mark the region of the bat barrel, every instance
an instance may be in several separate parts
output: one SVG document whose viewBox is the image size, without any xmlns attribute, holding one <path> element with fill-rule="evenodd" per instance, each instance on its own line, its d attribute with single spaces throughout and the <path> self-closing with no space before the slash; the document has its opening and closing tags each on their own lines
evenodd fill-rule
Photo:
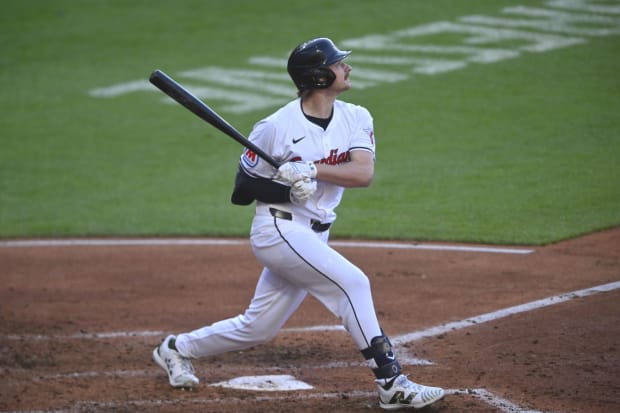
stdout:
<svg viewBox="0 0 620 413">
<path fill-rule="evenodd" d="M 260 157 L 276 168 L 280 166 L 278 162 L 248 139 L 238 131 L 221 116 L 177 82 L 161 70 L 157 69 L 150 74 L 149 81 L 163 92 L 196 115 L 232 138 L 255 153 Z"/>
</svg>

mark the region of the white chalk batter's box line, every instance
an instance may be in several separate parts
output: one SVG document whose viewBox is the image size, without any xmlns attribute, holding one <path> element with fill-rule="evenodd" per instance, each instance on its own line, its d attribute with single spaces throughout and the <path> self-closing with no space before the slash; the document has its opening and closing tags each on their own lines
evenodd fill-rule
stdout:
<svg viewBox="0 0 620 413">
<path fill-rule="evenodd" d="M 558 295 L 462 320 L 433 327 L 420 331 L 398 336 L 393 339 L 394 344 L 398 345 L 484 323 L 511 315 L 533 310 L 600 293 L 613 291 L 620 288 L 620 281 L 614 282 Z M 523 408 L 484 389 L 449 389 L 446 394 L 461 395 L 469 395 L 505 413 L 543 413 L 540 411 Z M 225 400 L 210 399 L 192 399 L 188 401 L 172 400 L 140 400 L 123 403 L 123 406 L 131 405 L 140 406 L 158 406 L 185 403 L 200 404 L 226 402 L 235 402 L 230 397 Z M 150 374 L 143 371 L 91 372 L 63 374 L 46 377 L 50 379 L 57 378 L 61 379 L 87 377 L 98 377 L 107 375 L 122 376 L 138 376 Z M 151 336 L 161 332 L 148 331 L 144 332 L 127 332 L 101 333 L 72 335 L 63 337 L 72 339 L 84 338 L 88 339 Z M 51 412 L 56 413 L 88 411 L 94 407 L 103 408 L 121 407 L 119 403 L 91 401 L 81 401 L 69 410 L 56 410 Z M 298 399 L 331 398 L 342 398 L 344 393 L 349 397 L 364 397 L 369 398 L 376 397 L 376 393 L 361 392 L 342 393 L 315 393 L 299 396 Z M 321 330 L 336 331 L 343 330 L 338 326 L 315 326 L 306 328 L 293 328 L 287 330 L 292 332 L 315 331 Z M 254 400 L 267 402 L 282 400 L 291 400 L 288 396 L 260 396 Z M 3 337 L 10 339 L 27 339 L 28 336 L 11 335 Z M 322 368 L 341 367 L 348 363 L 336 363 Z M 33 411 L 14 411 L 9 413 L 36 413 Z M 45 336 L 33 336 L 42 341 Z M 239 399 L 239 403 L 247 399 Z"/>
<path fill-rule="evenodd" d="M 71 247 L 94 246 L 214 246 L 239 245 L 249 245 L 249 240 L 219 239 L 200 239 L 196 238 L 182 239 L 163 239 L 48 239 L 0 241 L 0 247 L 6 248 L 27 247 Z M 533 253 L 534 249 L 467 245 L 446 245 L 368 241 L 330 241 L 329 244 L 334 247 L 353 248 L 403 249 L 435 251 L 469 252 L 480 253 L 516 254 L 528 254 Z"/>
<path fill-rule="evenodd" d="M 203 398 L 156 400 L 141 400 L 118 402 L 78 401 L 71 409 L 24 411 L 10 411 L 1 413 L 73 413 L 97 411 L 104 409 L 110 409 L 127 408 L 132 406 L 139 407 L 154 407 L 190 405 L 248 404 L 248 398 L 225 397 L 225 399 L 217 398 Z M 477 399 L 486 404 L 496 408 L 503 413 L 551 413 L 535 410 L 525 409 L 485 389 L 446 389 L 446 395 L 457 395 L 470 396 Z M 331 399 L 339 400 L 344 397 L 351 398 L 364 398 L 376 402 L 377 392 L 354 391 L 348 392 L 296 394 L 294 398 L 298 400 Z M 267 402 L 292 401 L 291 396 L 257 396 L 253 397 L 252 402 Z"/>
</svg>

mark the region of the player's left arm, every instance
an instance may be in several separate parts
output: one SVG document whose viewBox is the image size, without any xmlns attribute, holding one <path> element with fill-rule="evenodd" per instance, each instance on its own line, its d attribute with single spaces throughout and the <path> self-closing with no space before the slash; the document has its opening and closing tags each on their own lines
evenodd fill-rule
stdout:
<svg viewBox="0 0 620 413">
<path fill-rule="evenodd" d="M 374 174 L 374 154 L 370 151 L 361 149 L 359 150 L 350 150 L 350 161 L 334 165 L 322 164 L 316 164 L 317 170 L 316 180 L 327 182 L 345 187 L 367 187 L 371 184 Z"/>
<path fill-rule="evenodd" d="M 248 205 L 257 200 L 268 203 L 283 203 L 290 202 L 290 197 L 291 187 L 276 182 L 269 179 L 258 177 L 253 177 L 246 173 L 242 166 L 240 165 L 236 174 L 233 191 L 231 198 L 232 203 L 238 205 Z"/>
</svg>

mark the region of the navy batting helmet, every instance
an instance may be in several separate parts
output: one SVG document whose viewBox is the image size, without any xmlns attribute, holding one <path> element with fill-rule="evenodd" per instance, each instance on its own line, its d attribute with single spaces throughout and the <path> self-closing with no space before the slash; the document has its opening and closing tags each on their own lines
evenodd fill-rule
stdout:
<svg viewBox="0 0 620 413">
<path fill-rule="evenodd" d="M 287 68 L 288 72 L 299 91 L 328 88 L 335 79 L 335 75 L 328 67 L 350 55 L 351 51 L 340 51 L 331 40 L 327 38 L 317 38 L 301 44 L 294 49 L 289 56 Z"/>
</svg>

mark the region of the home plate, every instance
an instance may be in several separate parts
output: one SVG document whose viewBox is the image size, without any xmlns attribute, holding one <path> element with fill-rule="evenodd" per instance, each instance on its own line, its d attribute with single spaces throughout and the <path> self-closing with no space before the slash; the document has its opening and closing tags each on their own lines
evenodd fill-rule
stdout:
<svg viewBox="0 0 620 413">
<path fill-rule="evenodd" d="M 281 391 L 304 390 L 308 390 L 314 388 L 310 385 L 296 379 L 290 375 L 263 375 L 261 376 L 248 376 L 238 377 L 227 381 L 211 384 L 213 386 L 245 390 L 264 391 Z"/>
</svg>

